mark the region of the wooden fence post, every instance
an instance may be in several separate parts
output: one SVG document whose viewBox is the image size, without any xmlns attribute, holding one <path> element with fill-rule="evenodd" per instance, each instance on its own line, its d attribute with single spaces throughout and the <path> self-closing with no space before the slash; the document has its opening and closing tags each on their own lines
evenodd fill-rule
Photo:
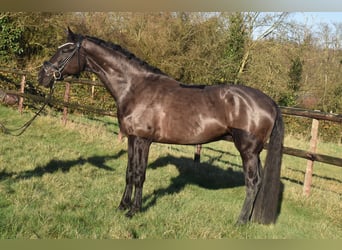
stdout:
<svg viewBox="0 0 342 250">
<path fill-rule="evenodd" d="M 123 138 L 123 135 L 121 131 L 119 129 L 118 136 L 118 141 L 121 142 L 122 142 Z"/>
<path fill-rule="evenodd" d="M 70 83 L 68 82 L 66 82 L 66 87 L 64 95 L 64 102 L 68 103 L 69 102 L 70 94 Z M 65 126 L 67 122 L 67 116 L 68 110 L 67 106 L 64 106 L 63 110 L 63 114 L 62 121 Z"/>
<path fill-rule="evenodd" d="M 95 87 L 93 84 L 91 87 L 91 98 L 94 99 L 95 91 Z"/>
<path fill-rule="evenodd" d="M 96 84 L 92 84 L 91 89 L 91 98 L 94 99 L 95 95 L 95 85 Z M 95 83 L 95 79 L 96 80 L 95 76 L 92 77 L 92 82 Z"/>
<path fill-rule="evenodd" d="M 25 85 L 26 83 L 26 77 L 24 74 L 22 77 L 20 89 L 20 93 L 24 94 Z M 21 95 L 19 99 L 18 109 L 20 113 L 21 115 L 23 111 L 23 98 Z"/>
<path fill-rule="evenodd" d="M 312 181 L 313 166 L 314 162 L 313 160 L 308 160 L 307 163 L 306 171 L 305 176 L 303 189 L 303 193 L 305 196 L 309 196 L 310 194 L 311 187 Z M 317 146 L 318 130 L 319 122 L 317 119 L 313 119 L 312 124 L 311 134 L 310 147 L 309 151 L 313 153 L 316 153 Z"/>
</svg>

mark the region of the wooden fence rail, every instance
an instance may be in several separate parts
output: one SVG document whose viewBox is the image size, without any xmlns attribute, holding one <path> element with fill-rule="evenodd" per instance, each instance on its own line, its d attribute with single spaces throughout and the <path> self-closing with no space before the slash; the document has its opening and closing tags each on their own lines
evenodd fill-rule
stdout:
<svg viewBox="0 0 342 250">
<path fill-rule="evenodd" d="M 109 116 L 116 117 L 116 113 L 111 111 L 95 108 L 93 106 L 87 105 L 81 105 L 76 103 L 66 102 L 62 100 L 53 98 L 47 102 L 51 105 L 58 107 L 67 107 L 71 109 L 83 111 L 92 113 L 96 113 L 96 114 Z M 28 98 L 36 102 L 38 102 L 43 103 L 47 101 L 45 97 L 30 94 L 26 93 L 21 93 L 16 91 L 8 90 L 1 90 L 4 92 L 11 95 L 14 95 L 25 98 Z"/>
<path fill-rule="evenodd" d="M 322 154 L 315 153 L 299 149 L 284 146 L 283 149 L 283 154 L 285 154 L 305 159 L 324 163 L 337 166 L 338 167 L 342 167 L 342 159 L 340 158 L 335 157 Z M 233 142 L 233 141 L 231 137 L 227 137 L 225 141 Z M 264 149 L 268 150 L 268 143 L 264 144 Z"/>
<path fill-rule="evenodd" d="M 335 114 L 318 111 L 315 111 L 297 108 L 287 107 L 280 106 L 283 116 L 284 115 L 298 116 L 305 117 L 313 119 L 321 120 L 325 120 L 333 122 L 342 123 L 342 115 L 340 114 Z"/>
<path fill-rule="evenodd" d="M 0 68 L 0 72 L 14 74 L 21 75 L 25 75 L 26 77 L 28 76 L 32 76 L 32 73 L 29 71 L 24 70 L 16 69 L 1 67 Z"/>
</svg>

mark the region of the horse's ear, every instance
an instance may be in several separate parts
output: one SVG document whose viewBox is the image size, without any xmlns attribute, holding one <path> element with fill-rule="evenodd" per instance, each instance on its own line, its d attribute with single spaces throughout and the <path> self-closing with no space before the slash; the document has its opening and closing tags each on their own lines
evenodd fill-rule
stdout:
<svg viewBox="0 0 342 250">
<path fill-rule="evenodd" d="M 68 27 L 67 32 L 67 38 L 68 42 L 77 42 L 78 37 L 71 31 L 70 27 Z"/>
</svg>

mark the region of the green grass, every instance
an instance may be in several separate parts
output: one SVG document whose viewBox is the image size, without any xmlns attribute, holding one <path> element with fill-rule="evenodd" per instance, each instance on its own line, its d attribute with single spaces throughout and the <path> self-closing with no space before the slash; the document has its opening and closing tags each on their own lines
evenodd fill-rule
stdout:
<svg viewBox="0 0 342 250">
<path fill-rule="evenodd" d="M 72 116 L 66 127 L 61 124 L 59 116 L 40 116 L 22 136 L 16 137 L 0 134 L 0 239 L 58 239 L 62 238 L 119 239 L 129 238 L 152 239 L 189 239 L 246 238 L 329 239 L 342 238 L 342 189 L 341 168 L 315 162 L 312 193 L 308 199 L 302 196 L 302 185 L 306 164 L 305 160 L 285 155 L 282 168 L 282 182 L 284 186 L 283 200 L 280 214 L 276 224 L 267 226 L 255 224 L 240 226 L 234 225 L 239 214 L 245 194 L 240 156 L 231 143 L 221 141 L 205 145 L 202 152 L 201 164 L 195 165 L 192 160 L 195 147 L 157 144 L 152 144 L 143 196 L 143 212 L 128 220 L 117 208 L 121 198 L 125 181 L 125 171 L 127 162 L 126 141 L 118 142 L 116 135 L 118 129 L 115 119 L 107 117 L 94 117 L 90 119 L 80 116 Z M 20 126 L 33 115 L 29 111 L 20 116 L 17 111 L 0 106 L 0 121 L 9 126 Z M 338 156 L 342 155 L 342 145 L 320 142 L 318 152 Z M 286 136 L 286 146 L 308 149 L 308 142 L 292 136 Z"/>
</svg>

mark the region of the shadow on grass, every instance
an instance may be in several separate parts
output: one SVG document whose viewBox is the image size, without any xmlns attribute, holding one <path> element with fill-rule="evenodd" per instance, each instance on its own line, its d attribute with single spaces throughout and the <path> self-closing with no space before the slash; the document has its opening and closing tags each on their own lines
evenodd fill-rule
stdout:
<svg viewBox="0 0 342 250">
<path fill-rule="evenodd" d="M 244 177 L 242 166 L 226 161 L 222 161 L 222 159 L 215 158 L 214 160 L 218 160 L 225 164 L 228 168 L 224 169 L 212 165 L 213 160 L 209 158 L 209 162 L 195 163 L 192 158 L 179 157 L 175 157 L 171 155 L 167 155 L 167 156 L 159 158 L 148 166 L 150 168 L 155 169 L 169 165 L 174 165 L 179 172 L 178 176 L 171 179 L 171 183 L 168 187 L 155 190 L 152 194 L 144 196 L 143 201 L 144 205 L 141 211 L 146 211 L 151 207 L 155 205 L 157 200 L 161 197 L 178 193 L 185 188 L 185 186 L 189 184 L 198 186 L 206 189 L 215 190 L 245 186 Z M 281 212 L 284 189 L 284 184 L 280 181 L 279 200 L 277 211 L 277 219 Z M 234 171 L 230 166 L 241 168 L 241 171 Z"/>
<path fill-rule="evenodd" d="M 76 166 L 83 165 L 88 163 L 98 168 L 103 169 L 107 171 L 114 171 L 114 169 L 106 165 L 106 161 L 119 158 L 124 154 L 126 154 L 126 150 L 121 150 L 116 154 L 108 156 L 93 156 L 85 158 L 81 157 L 74 160 L 52 160 L 44 166 L 38 166 L 32 170 L 28 170 L 21 172 L 8 172 L 4 170 L 0 172 L 0 181 L 10 178 L 13 180 L 17 180 L 26 179 L 34 177 L 40 177 L 47 173 L 54 173 L 58 171 L 67 172 L 72 168 Z"/>
<path fill-rule="evenodd" d="M 143 201 L 144 205 L 142 211 L 146 211 L 156 203 L 157 199 L 163 196 L 178 193 L 185 188 L 186 185 L 191 184 L 199 186 L 208 189 L 214 190 L 244 186 L 244 175 L 242 171 L 235 171 L 230 167 L 223 169 L 205 162 L 203 163 L 194 163 L 193 159 L 182 157 L 175 157 L 171 155 L 167 155 L 167 156 L 159 158 L 148 166 L 148 168 L 156 169 L 169 165 L 173 165 L 179 170 L 179 175 L 171 179 L 171 183 L 168 187 L 155 190 L 152 194 L 144 196 Z"/>
</svg>

